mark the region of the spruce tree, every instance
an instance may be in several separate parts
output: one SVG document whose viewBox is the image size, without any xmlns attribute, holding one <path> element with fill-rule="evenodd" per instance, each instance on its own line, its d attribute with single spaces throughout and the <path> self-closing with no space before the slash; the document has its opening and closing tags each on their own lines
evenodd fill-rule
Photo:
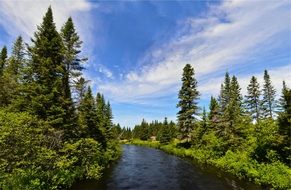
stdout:
<svg viewBox="0 0 291 190">
<path fill-rule="evenodd" d="M 54 127 L 61 128 L 65 125 L 64 120 L 66 116 L 65 103 L 65 97 L 63 91 L 63 78 L 64 74 L 63 53 L 64 48 L 63 46 L 62 39 L 57 31 L 53 18 L 51 7 L 49 7 L 43 19 L 42 24 L 38 27 L 38 31 L 34 35 L 34 39 L 32 39 L 33 44 L 29 48 L 32 60 L 31 67 L 33 80 L 29 87 L 30 96 L 29 111 L 36 115 L 40 118 L 48 121 Z"/>
<path fill-rule="evenodd" d="M 7 97 L 7 81 L 5 80 L 4 73 L 5 69 L 6 71 L 7 63 L 7 50 L 6 46 L 4 46 L 1 51 L 0 54 L 0 107 L 2 107 L 7 106 L 9 97 L 9 94 Z"/>
<path fill-rule="evenodd" d="M 286 90 L 287 92 L 288 87 L 287 89 L 286 83 L 284 80 L 282 83 L 283 88 L 282 86 L 281 96 L 279 100 L 278 111 L 280 112 L 284 112 L 285 110 L 286 103 L 287 103 L 285 99 L 285 95 L 284 97 Z"/>
<path fill-rule="evenodd" d="M 240 90 L 241 92 L 241 89 L 238 82 L 236 77 L 234 75 L 231 80 L 230 93 L 230 103 L 227 110 L 228 114 L 231 124 L 231 126 L 235 123 L 237 118 L 242 115 L 242 100 L 243 100 Z"/>
<path fill-rule="evenodd" d="M 109 100 L 105 106 L 105 113 L 104 113 L 106 118 L 106 122 L 104 130 L 104 134 L 106 139 L 109 140 L 112 138 L 112 131 L 113 121 L 112 123 L 113 116 L 111 106 L 109 102 Z"/>
<path fill-rule="evenodd" d="M 160 128 L 159 135 L 159 139 L 157 139 L 161 142 L 159 143 L 165 144 L 169 143 L 172 140 L 171 129 L 167 120 L 167 118 L 165 118 L 163 123 Z"/>
<path fill-rule="evenodd" d="M 230 111 L 231 111 L 230 107 L 231 97 L 231 80 L 228 72 L 226 72 L 224 81 L 221 85 L 220 93 L 219 98 L 218 97 L 220 111 L 219 112 L 219 126 L 216 131 L 220 136 L 225 136 L 227 133 L 231 133 L 229 132 L 230 128 L 230 119 L 231 115 Z"/>
<path fill-rule="evenodd" d="M 247 95 L 245 96 L 246 100 L 245 99 L 246 106 L 248 110 L 248 111 L 254 120 L 258 121 L 260 117 L 260 96 L 261 94 L 259 84 L 257 81 L 257 78 L 254 76 L 252 76 L 252 77 L 249 84 L 247 88 Z"/>
<path fill-rule="evenodd" d="M 100 129 L 104 130 L 107 121 L 106 120 L 106 107 L 105 100 L 103 95 L 99 93 L 97 93 L 96 98 L 96 112 L 97 116 L 98 124 L 100 128 Z"/>
<path fill-rule="evenodd" d="M 222 115 L 224 113 L 227 108 L 227 107 L 230 102 L 230 98 L 231 94 L 230 90 L 231 91 L 230 87 L 231 83 L 231 80 L 228 72 L 226 72 L 224 82 L 221 86 L 220 94 L 219 97 L 220 111 Z"/>
<path fill-rule="evenodd" d="M 7 96 L 9 96 L 10 100 L 11 107 L 15 110 L 19 111 L 23 110 L 21 108 L 25 101 L 25 98 L 23 88 L 27 78 L 27 74 L 26 72 L 29 68 L 27 64 L 26 53 L 27 55 L 25 45 L 21 36 L 19 36 L 16 40 L 13 46 L 12 51 L 11 57 L 10 57 L 8 66 L 7 67 L 5 76 L 6 80 L 6 84 L 9 84 L 9 92 L 6 92 Z"/>
<path fill-rule="evenodd" d="M 278 115 L 279 133 L 281 135 L 282 139 L 281 145 L 279 147 L 279 151 L 285 163 L 290 163 L 291 159 L 291 111 L 291 89 L 287 88 L 287 87 L 284 81 L 283 83 L 282 96 L 280 101 L 281 111 Z"/>
<path fill-rule="evenodd" d="M 1 51 L 0 54 L 0 77 L 4 75 L 3 74 L 5 67 L 7 63 L 7 56 L 8 58 L 7 54 L 7 50 L 6 46 L 4 46 Z"/>
<path fill-rule="evenodd" d="M 180 110 L 177 115 L 178 115 L 178 122 L 179 130 L 181 134 L 181 138 L 186 139 L 188 143 L 191 137 L 191 133 L 194 127 L 196 119 L 193 117 L 198 115 L 199 106 L 198 108 L 198 103 L 197 101 L 199 97 L 199 93 L 197 89 L 197 82 L 194 76 L 194 70 L 191 66 L 190 64 L 186 64 L 186 65 L 183 70 L 182 82 L 182 86 L 179 92 L 179 101 L 177 105 L 180 109 Z"/>
<path fill-rule="evenodd" d="M 96 111 L 96 106 L 92 92 L 90 86 L 89 86 L 79 106 L 78 114 L 79 118 L 79 122 L 81 127 L 81 137 L 89 137 L 93 138 L 99 142 L 105 147 L 106 142 L 105 141 L 104 137 L 101 130 L 99 129 Z"/>
<path fill-rule="evenodd" d="M 12 53 L 10 58 L 8 67 L 7 68 L 9 71 L 10 75 L 15 76 L 13 77 L 18 78 L 21 73 L 20 73 L 25 65 L 25 56 L 26 52 L 25 47 L 23 40 L 21 36 L 19 36 L 16 40 L 14 44 L 12 49 Z"/>
<path fill-rule="evenodd" d="M 75 122 L 75 112 L 73 102 L 71 95 L 71 87 L 70 83 L 76 79 L 76 78 L 81 76 L 81 72 L 84 68 L 80 64 L 86 60 L 87 59 L 79 57 L 82 41 L 80 41 L 79 37 L 75 29 L 73 21 L 71 17 L 70 17 L 64 25 L 61 30 L 61 35 L 64 46 L 64 72 L 63 81 L 64 101 L 66 113 L 65 119 L 66 118 L 65 124 L 69 125 L 73 125 Z"/>
<path fill-rule="evenodd" d="M 272 119 L 274 115 L 274 113 L 276 106 L 275 98 L 276 94 L 275 88 L 272 86 L 270 77 L 266 69 L 264 72 L 264 80 L 263 91 L 262 108 L 262 113 L 265 118 L 270 118 Z"/>
<path fill-rule="evenodd" d="M 211 127 L 212 127 L 216 128 L 219 121 L 219 105 L 217 100 L 212 95 L 211 98 L 209 107 L 210 113 L 209 111 L 208 119 L 210 123 Z"/>
<path fill-rule="evenodd" d="M 77 106 L 79 105 L 82 100 L 84 96 L 86 91 L 87 85 L 89 81 L 84 79 L 85 78 L 81 77 L 75 80 L 74 81 L 74 87 L 76 95 L 76 102 Z"/>
<path fill-rule="evenodd" d="M 208 124 L 209 126 L 208 119 L 208 118 L 205 107 L 204 106 L 202 114 L 202 119 L 201 124 L 203 135 L 208 129 Z"/>
</svg>

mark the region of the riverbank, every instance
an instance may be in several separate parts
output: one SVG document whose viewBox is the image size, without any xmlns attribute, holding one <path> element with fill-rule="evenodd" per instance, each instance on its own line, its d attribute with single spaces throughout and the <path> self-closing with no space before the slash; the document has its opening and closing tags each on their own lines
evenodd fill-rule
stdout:
<svg viewBox="0 0 291 190">
<path fill-rule="evenodd" d="M 289 167 L 278 161 L 271 163 L 259 163 L 248 156 L 246 152 L 239 152 L 227 151 L 225 155 L 221 157 L 217 157 L 213 151 L 205 149 L 193 148 L 186 149 L 178 146 L 179 141 L 177 140 L 167 145 L 163 145 L 156 141 L 144 141 L 136 139 L 125 143 L 156 148 L 160 149 L 170 154 L 182 157 L 187 157 L 192 159 L 201 164 L 208 164 L 216 167 L 221 170 L 234 175 L 241 179 L 249 180 L 259 185 L 265 186 L 269 186 L 273 189 L 291 189 L 291 170 Z"/>
</svg>

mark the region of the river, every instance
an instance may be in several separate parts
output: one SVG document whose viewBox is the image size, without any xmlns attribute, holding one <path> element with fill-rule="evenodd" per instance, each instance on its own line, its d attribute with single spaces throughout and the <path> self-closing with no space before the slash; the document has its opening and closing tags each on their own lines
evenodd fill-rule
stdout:
<svg viewBox="0 0 291 190">
<path fill-rule="evenodd" d="M 92 180 L 80 181 L 73 185 L 72 190 L 127 190 L 131 189 L 144 190 L 189 190 L 233 190 L 231 189 L 240 190 L 257 190 L 262 188 L 249 182 L 239 180 L 234 177 L 221 172 L 214 168 L 209 167 L 205 168 L 198 167 L 198 166 L 190 161 L 168 154 L 160 150 L 132 145 L 123 145 L 123 153 L 120 159 L 108 169 L 105 172 L 101 180 L 97 181 Z"/>
</svg>

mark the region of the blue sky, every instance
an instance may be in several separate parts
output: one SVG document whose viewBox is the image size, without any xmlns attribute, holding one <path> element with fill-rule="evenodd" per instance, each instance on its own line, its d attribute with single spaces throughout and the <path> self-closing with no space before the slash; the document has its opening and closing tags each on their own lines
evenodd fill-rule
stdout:
<svg viewBox="0 0 291 190">
<path fill-rule="evenodd" d="M 148 120 L 161 119 L 165 117 L 175 120 L 177 109 L 177 95 L 180 85 L 180 80 L 183 66 L 189 62 L 195 69 L 201 94 L 200 101 L 200 107 L 207 106 L 211 95 L 217 96 L 225 72 L 227 71 L 238 76 L 243 94 L 251 76 L 255 74 L 262 82 L 262 74 L 264 69 L 268 69 L 274 85 L 279 93 L 281 88 L 282 80 L 286 80 L 287 85 L 291 86 L 291 1 L 258 1 L 132 1 L 88 1 L 84 0 L 66 1 L 28 1 L 1 1 L 0 2 L 0 47 L 11 44 L 20 33 L 28 42 L 49 5 L 53 8 L 55 20 L 59 29 L 68 17 L 72 15 L 81 38 L 84 42 L 83 47 L 83 54 L 90 59 L 86 64 L 85 77 L 90 80 L 95 92 L 101 91 L 112 104 L 115 122 L 119 122 L 123 126 L 133 126 L 144 118 Z"/>
</svg>

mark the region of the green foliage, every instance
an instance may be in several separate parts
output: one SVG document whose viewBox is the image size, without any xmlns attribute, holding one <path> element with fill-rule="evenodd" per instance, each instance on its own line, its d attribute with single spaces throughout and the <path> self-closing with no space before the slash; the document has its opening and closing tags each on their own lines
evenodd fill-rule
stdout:
<svg viewBox="0 0 291 190">
<path fill-rule="evenodd" d="M 62 132 L 56 130 L 48 125 L 47 122 L 41 121 L 35 117 L 27 113 L 13 113 L 6 110 L 0 110 L 0 149 L 2 150 L 0 153 L 1 160 L 0 165 L 0 188 L 5 189 L 55 189 L 69 187 L 76 179 L 84 177 L 98 179 L 100 178 L 102 169 L 112 160 L 116 159 L 121 154 L 117 144 L 112 142 L 105 152 L 100 143 L 91 138 L 81 138 L 75 142 L 67 142 L 62 140 Z"/>
<path fill-rule="evenodd" d="M 290 165 L 291 161 L 291 89 L 287 88 L 286 85 L 283 85 L 282 95 L 281 104 L 282 108 L 282 112 L 279 113 L 278 119 L 278 123 L 279 127 L 278 131 L 282 139 L 282 141 L 279 145 L 278 150 L 282 156 L 283 160 Z"/>
<path fill-rule="evenodd" d="M 264 83 L 262 91 L 263 91 L 262 108 L 262 113 L 265 118 L 271 118 L 271 120 L 274 116 L 275 108 L 277 107 L 275 99 L 276 93 L 275 89 L 272 85 L 271 81 L 270 76 L 267 71 L 266 69 L 264 72 Z"/>
<path fill-rule="evenodd" d="M 142 140 L 147 140 L 151 138 L 154 140 L 159 140 L 159 141 L 164 143 L 165 144 L 169 143 L 171 140 L 177 136 L 177 131 L 175 123 L 171 121 L 169 123 L 166 118 L 165 118 L 164 122 L 153 121 L 150 123 L 148 123 L 144 120 L 142 121 L 140 125 L 136 125 L 132 131 L 132 137 L 134 138 L 138 138 Z"/>
<path fill-rule="evenodd" d="M 0 181 L 0 189 L 6 190 L 15 189 L 30 189 L 34 190 L 57 189 L 67 189 L 78 179 L 99 179 L 102 174 L 102 170 L 112 161 L 118 158 L 121 152 L 119 145 L 110 135 L 113 117 L 109 102 L 104 105 L 105 109 L 99 116 L 105 119 L 99 122 L 97 115 L 96 104 L 90 88 L 86 91 L 87 81 L 81 77 L 82 72 L 81 62 L 87 60 L 79 57 L 82 42 L 81 42 L 70 17 L 59 34 L 56 29 L 51 8 L 49 7 L 47 12 L 43 18 L 43 21 L 36 31 L 30 47 L 26 50 L 22 38 L 18 37 L 13 46 L 11 55 L 8 59 L 6 46 L 0 53 Z M 74 107 L 71 88 L 75 86 L 78 102 Z M 105 123 L 106 131 L 101 127 Z M 70 84 L 77 80 L 74 86 Z"/>
<path fill-rule="evenodd" d="M 133 130 L 135 138 L 138 138 L 142 140 L 133 139 L 130 143 L 148 147 L 158 148 L 175 155 L 192 158 L 199 163 L 213 165 L 220 169 L 233 174 L 240 178 L 247 179 L 261 185 L 270 186 L 275 189 L 291 189 L 290 181 L 291 177 L 290 161 L 291 123 L 291 91 L 283 82 L 282 96 L 280 100 L 280 110 L 277 121 L 272 117 L 274 112 L 275 105 L 275 92 L 271 84 L 270 76 L 265 70 L 264 99 L 264 107 L 261 107 L 259 85 L 255 77 L 252 77 L 248 90 L 248 94 L 245 102 L 247 106 L 243 107 L 241 91 L 237 78 L 226 73 L 224 82 L 221 86 L 221 91 L 218 101 L 212 96 L 209 107 L 209 113 L 204 109 L 199 121 L 192 124 L 191 137 L 191 141 L 179 140 L 175 140 L 164 143 L 158 135 L 157 141 L 140 141 L 149 139 L 143 137 L 144 133 L 152 135 L 164 130 L 164 125 L 155 122 L 155 128 L 151 128 L 151 124 L 147 124 L 147 130 L 141 130 L 141 126 L 137 125 Z M 262 112 L 266 118 L 259 117 Z M 178 138 L 177 133 L 172 138 Z"/>
<path fill-rule="evenodd" d="M 199 109 L 197 99 L 198 101 L 199 93 L 197 89 L 197 82 L 194 76 L 194 70 L 191 66 L 190 64 L 186 64 L 186 65 L 183 70 L 182 81 L 182 86 L 179 92 L 178 99 L 179 97 L 179 101 L 176 107 L 180 108 L 180 109 L 177 115 L 178 115 L 178 121 L 179 131 L 181 135 L 181 139 L 185 139 L 189 141 L 191 137 L 191 133 L 195 124 L 195 119 L 194 115 L 197 115 Z"/>
<path fill-rule="evenodd" d="M 260 98 L 261 92 L 259 88 L 259 83 L 257 82 L 257 78 L 254 76 L 253 75 L 247 88 L 247 93 L 245 102 L 249 113 L 252 117 L 254 119 L 257 121 L 260 119 Z"/>
</svg>

